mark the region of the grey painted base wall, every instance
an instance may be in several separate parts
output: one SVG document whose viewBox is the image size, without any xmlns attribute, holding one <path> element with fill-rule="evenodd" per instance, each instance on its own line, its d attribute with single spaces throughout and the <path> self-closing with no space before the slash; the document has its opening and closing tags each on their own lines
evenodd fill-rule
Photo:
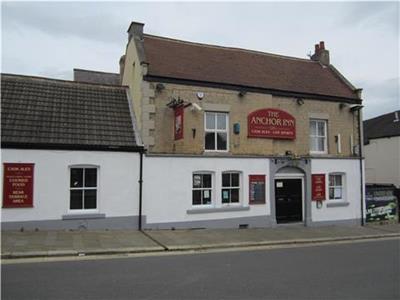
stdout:
<svg viewBox="0 0 400 300">
<path fill-rule="evenodd" d="M 346 220 L 342 220 L 328 221 L 324 221 L 310 222 L 306 225 L 311 227 L 326 226 L 330 226 L 334 225 L 343 226 L 360 226 L 361 224 L 361 219 L 350 219 Z"/>
<path fill-rule="evenodd" d="M 209 229 L 214 228 L 239 228 L 240 225 L 250 228 L 254 228 L 271 227 L 276 225 L 276 222 L 268 216 L 256 216 L 254 217 L 233 218 L 206 220 L 201 221 L 179 222 L 157 223 L 147 223 L 143 224 L 143 229 L 188 229 L 205 228 Z"/>
<path fill-rule="evenodd" d="M 1 222 L 1 230 L 21 230 L 22 227 L 25 230 L 36 230 L 34 229 L 43 230 L 94 230 L 117 229 L 138 229 L 138 216 L 126 216 L 122 217 L 115 217 L 95 218 L 80 219 L 46 220 L 35 221 L 13 222 Z"/>
<path fill-rule="evenodd" d="M 92 219 L 45 220 L 37 221 L 13 222 L 1 222 L 1 230 L 31 230 L 89 230 L 122 229 L 138 229 L 138 216 L 127 216 L 123 217 L 115 217 Z M 260 228 L 295 225 L 301 225 L 301 223 L 293 224 L 281 224 L 277 225 L 275 220 L 269 216 L 261 216 L 237 218 L 219 219 L 199 221 L 183 222 L 153 223 L 147 223 L 145 215 L 142 218 L 142 229 L 197 229 L 238 228 L 242 226 L 249 228 Z M 319 222 L 307 222 L 307 226 L 311 227 L 339 225 L 340 226 L 358 226 L 362 223 L 360 219 L 351 219 L 349 220 L 323 221 Z"/>
</svg>

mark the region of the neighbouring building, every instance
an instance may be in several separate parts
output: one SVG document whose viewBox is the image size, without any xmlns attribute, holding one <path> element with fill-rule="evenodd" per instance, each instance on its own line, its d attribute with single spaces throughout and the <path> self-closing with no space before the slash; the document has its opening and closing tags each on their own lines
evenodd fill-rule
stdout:
<svg viewBox="0 0 400 300">
<path fill-rule="evenodd" d="M 140 145 L 140 137 L 136 135 L 126 87 L 103 85 L 6 74 L 1 75 L 1 129 L 3 196 L 1 214 L 2 229 L 79 229 L 134 228 L 138 228 L 140 177 L 140 157 L 143 149 Z"/>
<path fill-rule="evenodd" d="M 108 85 L 121 85 L 121 81 L 120 74 L 116 73 L 103 72 L 90 70 L 87 70 L 75 68 L 73 71 L 73 77 L 74 81 L 80 82 L 93 83 Z"/>
<path fill-rule="evenodd" d="M 361 89 L 357 89 L 330 64 L 329 53 L 323 41 L 316 45 L 310 60 L 241 49 L 195 43 L 145 34 L 141 23 L 132 22 L 128 30 L 128 42 L 125 53 L 120 60 L 120 73 L 123 85 L 128 86 L 138 129 L 147 153 L 144 159 L 143 228 L 261 227 L 294 222 L 308 226 L 331 224 L 360 224 L 364 213 L 361 108 Z"/>
<path fill-rule="evenodd" d="M 400 110 L 389 113 L 364 121 L 364 141 L 366 182 L 373 184 L 392 184 L 399 188 L 400 188 Z"/>
</svg>

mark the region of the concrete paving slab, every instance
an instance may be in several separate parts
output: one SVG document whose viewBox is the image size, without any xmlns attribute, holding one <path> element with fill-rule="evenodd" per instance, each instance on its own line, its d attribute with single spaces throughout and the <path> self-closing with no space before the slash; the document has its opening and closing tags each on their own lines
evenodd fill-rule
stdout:
<svg viewBox="0 0 400 300">
<path fill-rule="evenodd" d="M 51 256 L 75 256 L 79 254 L 86 255 L 152 252 L 168 250 L 172 251 L 251 246 L 273 245 L 335 241 L 368 238 L 376 238 L 394 236 L 400 236 L 400 224 L 391 224 L 387 225 L 359 226 L 348 227 L 342 226 L 306 227 L 297 225 L 279 226 L 272 228 L 244 229 L 219 229 L 197 230 L 149 230 L 144 233 L 136 230 L 92 231 L 54 231 L 26 232 L 8 231 L 2 232 L 2 258 L 13 258 Z"/>
<path fill-rule="evenodd" d="M 164 251 L 164 248 L 160 246 L 142 233 L 136 230 L 125 230 L 121 231 L 44 231 L 36 232 L 2 231 L 2 258 L 8 258 L 51 256 L 59 256 L 78 255 L 78 253 L 106 253 L 110 251 L 114 253 L 137 252 Z"/>
<path fill-rule="evenodd" d="M 361 238 L 371 238 L 390 234 L 380 228 L 356 227 L 335 226 L 317 227 L 291 226 L 279 226 L 275 228 L 245 229 L 224 229 L 202 230 L 150 230 L 145 232 L 170 250 L 197 249 L 223 247 L 251 245 L 264 245 L 282 243 L 288 243 L 320 241 L 326 241 L 330 240 L 334 241 Z"/>
</svg>

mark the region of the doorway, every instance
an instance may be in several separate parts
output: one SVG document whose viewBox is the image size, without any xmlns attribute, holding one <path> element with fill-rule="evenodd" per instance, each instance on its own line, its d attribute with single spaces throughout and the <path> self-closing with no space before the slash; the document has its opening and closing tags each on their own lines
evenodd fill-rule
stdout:
<svg viewBox="0 0 400 300">
<path fill-rule="evenodd" d="M 303 180 L 300 178 L 282 178 L 280 179 L 275 179 L 275 197 L 276 217 L 277 224 L 286 223 L 303 222 Z"/>
</svg>

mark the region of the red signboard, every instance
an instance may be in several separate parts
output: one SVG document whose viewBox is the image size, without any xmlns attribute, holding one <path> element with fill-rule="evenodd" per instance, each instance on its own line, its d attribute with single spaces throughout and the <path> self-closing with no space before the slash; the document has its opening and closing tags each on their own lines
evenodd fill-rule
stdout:
<svg viewBox="0 0 400 300">
<path fill-rule="evenodd" d="M 325 188 L 326 190 L 325 183 L 325 174 L 312 174 L 312 200 L 315 201 L 321 201 L 326 199 L 326 195 Z"/>
<path fill-rule="evenodd" d="M 248 137 L 253 138 L 264 138 L 287 139 L 295 139 L 296 135 L 296 125 L 295 118 L 287 112 L 277 109 L 261 109 L 248 114 Z"/>
<path fill-rule="evenodd" d="M 4 170 L 3 193 L 3 208 L 29 207 L 33 207 L 33 190 L 34 168 L 34 164 L 28 163 L 4 163 Z"/>
<path fill-rule="evenodd" d="M 250 204 L 254 204 L 265 203 L 265 175 L 249 175 L 249 202 Z"/>
<path fill-rule="evenodd" d="M 179 106 L 174 109 L 174 115 L 175 113 L 174 122 L 174 139 L 177 140 L 182 139 L 183 137 L 183 126 L 184 112 L 184 108 L 183 106 Z"/>
</svg>

